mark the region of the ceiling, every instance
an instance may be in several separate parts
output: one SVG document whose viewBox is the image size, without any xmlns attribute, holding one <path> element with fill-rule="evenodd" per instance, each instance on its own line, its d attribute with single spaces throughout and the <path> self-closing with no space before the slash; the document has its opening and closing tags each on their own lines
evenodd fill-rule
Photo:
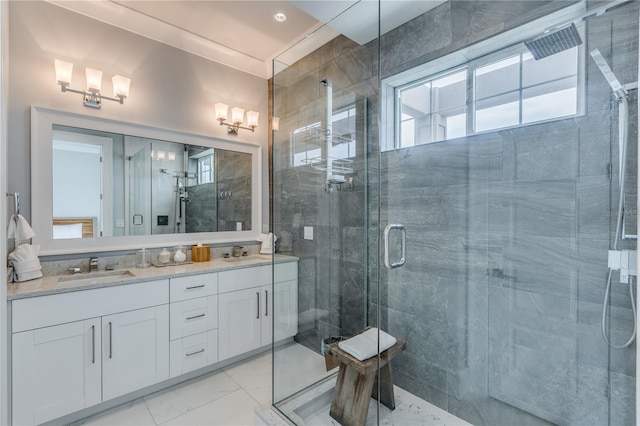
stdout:
<svg viewBox="0 0 640 426">
<path fill-rule="evenodd" d="M 378 36 L 378 5 L 370 0 L 303 0 L 281 1 L 259 0 L 212 1 L 192 0 L 112 0 L 88 1 L 45 0 L 51 3 L 123 29 L 263 78 L 269 78 L 272 74 L 272 60 L 277 57 L 280 62 L 290 64 L 323 45 L 341 33 L 359 43 L 363 44 Z M 381 8 L 383 33 L 423 13 L 444 1 L 383 0 Z M 278 23 L 273 16 L 279 12 L 286 14 L 288 20 Z"/>
</svg>

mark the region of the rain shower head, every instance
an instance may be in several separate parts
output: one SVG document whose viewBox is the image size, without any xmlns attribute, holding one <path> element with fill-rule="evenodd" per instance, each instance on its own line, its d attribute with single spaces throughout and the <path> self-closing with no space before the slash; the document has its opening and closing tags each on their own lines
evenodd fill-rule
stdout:
<svg viewBox="0 0 640 426">
<path fill-rule="evenodd" d="M 616 97 L 619 99 L 626 96 L 627 92 L 621 84 L 609 66 L 607 62 L 599 50 L 596 48 L 589 52 L 601 72 L 611 87 Z"/>
<path fill-rule="evenodd" d="M 577 46 L 583 43 L 574 22 L 570 25 L 548 33 L 531 40 L 523 42 L 533 56 L 535 60 L 538 60 Z"/>
</svg>

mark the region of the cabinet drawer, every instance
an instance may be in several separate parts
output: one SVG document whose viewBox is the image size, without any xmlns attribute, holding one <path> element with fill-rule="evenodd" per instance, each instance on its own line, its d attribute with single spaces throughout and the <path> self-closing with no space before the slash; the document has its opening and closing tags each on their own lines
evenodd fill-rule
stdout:
<svg viewBox="0 0 640 426">
<path fill-rule="evenodd" d="M 174 278 L 170 279 L 170 301 L 173 302 L 197 298 L 200 297 L 213 295 L 218 293 L 218 273 L 209 273 L 207 274 L 203 274 L 191 276 Z"/>
<path fill-rule="evenodd" d="M 288 263 L 275 264 L 274 282 L 282 282 L 294 280 L 297 280 L 298 276 L 298 262 L 288 262 Z"/>
<path fill-rule="evenodd" d="M 158 280 L 110 287 L 78 291 L 16 300 L 12 301 L 12 333 L 91 318 L 165 304 L 169 302 L 169 280 Z"/>
<path fill-rule="evenodd" d="M 179 339 L 186 336 L 190 336 L 210 330 L 218 328 L 218 295 L 211 296 L 171 303 L 170 306 L 170 340 Z"/>
<path fill-rule="evenodd" d="M 258 287 L 266 284 L 270 284 L 272 279 L 271 266 L 269 265 L 252 267 L 233 270 L 225 271 L 219 273 L 219 293 L 226 293 L 231 291 L 242 290 L 254 287 Z"/>
<path fill-rule="evenodd" d="M 180 375 L 206 366 L 214 363 L 218 361 L 218 330 L 212 330 L 207 332 L 202 333 L 176 340 L 170 342 L 170 377 L 172 378 Z"/>
</svg>

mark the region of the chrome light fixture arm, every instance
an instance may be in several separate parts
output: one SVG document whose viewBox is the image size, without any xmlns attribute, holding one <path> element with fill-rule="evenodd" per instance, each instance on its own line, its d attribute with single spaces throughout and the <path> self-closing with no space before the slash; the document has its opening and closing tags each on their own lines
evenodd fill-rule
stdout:
<svg viewBox="0 0 640 426">
<path fill-rule="evenodd" d="M 58 81 L 58 83 L 61 87 L 61 92 L 70 92 L 79 94 L 83 95 L 84 99 L 84 106 L 96 108 L 101 108 L 102 99 L 105 99 L 123 104 L 126 96 L 122 95 L 119 95 L 115 98 L 103 95 L 99 91 L 91 89 L 87 90 L 78 90 L 70 88 L 68 83 Z"/>
</svg>

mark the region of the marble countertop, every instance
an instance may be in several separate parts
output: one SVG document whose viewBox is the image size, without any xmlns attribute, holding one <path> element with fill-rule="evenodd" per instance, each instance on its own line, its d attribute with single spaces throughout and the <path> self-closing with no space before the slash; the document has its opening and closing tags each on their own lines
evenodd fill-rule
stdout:
<svg viewBox="0 0 640 426">
<path fill-rule="evenodd" d="M 38 279 L 22 282 L 8 284 L 7 297 L 8 301 L 25 298 L 105 287 L 130 284 L 140 282 L 194 275 L 210 272 L 217 272 L 271 264 L 273 258 L 269 255 L 255 255 L 244 258 L 216 259 L 206 262 L 196 262 L 187 264 L 159 267 L 151 266 L 147 268 L 140 268 L 132 267 L 123 269 L 131 274 L 110 276 L 106 281 L 103 276 L 113 271 L 102 271 L 95 273 L 94 277 L 100 277 L 104 282 L 91 283 L 90 279 L 57 281 L 61 277 L 72 277 L 68 274 L 47 276 Z M 297 261 L 297 257 L 275 254 L 274 263 L 283 263 Z M 78 274 L 78 278 L 91 278 L 90 273 Z M 116 274 L 120 270 L 114 270 Z"/>
</svg>

